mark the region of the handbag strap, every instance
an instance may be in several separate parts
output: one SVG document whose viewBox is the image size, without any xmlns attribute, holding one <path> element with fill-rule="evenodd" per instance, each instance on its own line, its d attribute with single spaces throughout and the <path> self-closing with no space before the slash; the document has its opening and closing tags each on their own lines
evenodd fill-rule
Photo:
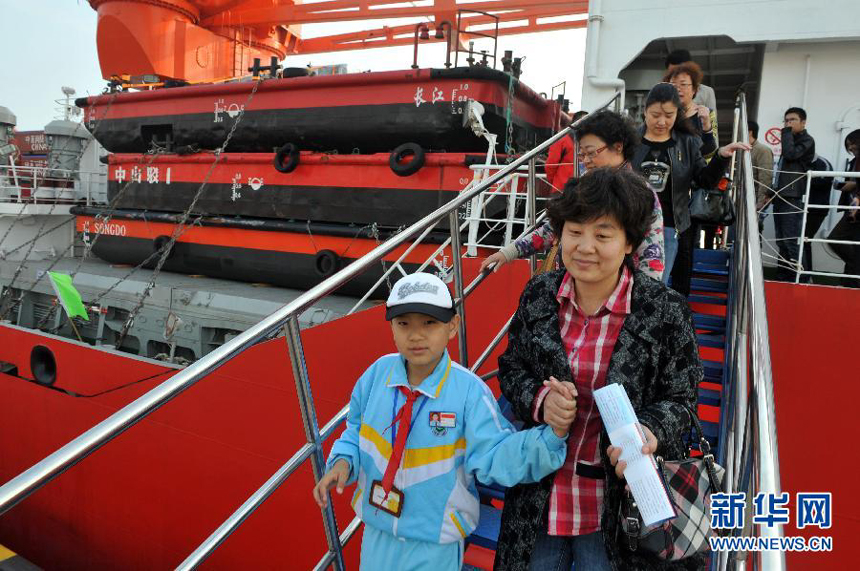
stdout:
<svg viewBox="0 0 860 571">
<path fill-rule="evenodd" d="M 705 465 L 707 474 L 712 488 L 715 492 L 722 492 L 722 486 L 716 474 L 715 464 L 715 460 L 711 450 L 710 444 L 704 436 L 703 430 L 697 415 L 688 405 L 682 404 L 690 418 L 693 431 L 695 432 L 698 439 L 700 451 L 703 453 L 702 459 Z"/>
<path fill-rule="evenodd" d="M 630 551 L 636 551 L 638 547 L 638 539 L 641 533 L 642 521 L 638 507 L 629 491 L 625 491 L 625 497 L 619 508 L 619 517 L 622 530 L 627 538 L 628 547 Z M 626 513 L 624 511 L 626 503 Z"/>
</svg>

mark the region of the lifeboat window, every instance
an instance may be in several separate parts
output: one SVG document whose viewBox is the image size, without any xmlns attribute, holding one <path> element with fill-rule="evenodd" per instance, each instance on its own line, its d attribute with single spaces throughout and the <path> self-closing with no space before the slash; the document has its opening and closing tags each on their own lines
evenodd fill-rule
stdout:
<svg viewBox="0 0 860 571">
<path fill-rule="evenodd" d="M 35 381 L 44 385 L 53 385 L 56 380 L 57 372 L 57 367 L 55 358 L 53 353 L 48 347 L 37 345 L 32 349 L 30 362 L 32 375 Z"/>
</svg>

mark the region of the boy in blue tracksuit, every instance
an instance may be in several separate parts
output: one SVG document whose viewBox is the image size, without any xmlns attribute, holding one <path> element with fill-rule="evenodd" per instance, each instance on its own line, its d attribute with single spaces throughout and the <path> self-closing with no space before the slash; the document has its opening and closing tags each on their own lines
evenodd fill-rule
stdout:
<svg viewBox="0 0 860 571">
<path fill-rule="evenodd" d="M 505 485 L 537 481 L 560 468 L 566 456 L 566 427 L 543 426 L 519 432 L 504 418 L 490 389 L 474 374 L 451 360 L 445 347 L 456 334 L 459 322 L 448 288 L 437 276 L 418 272 L 397 281 L 388 300 L 386 317 L 391 323 L 397 353 L 381 357 L 362 375 L 352 393 L 346 429 L 331 450 L 326 473 L 313 490 L 318 505 L 326 506 L 331 486 L 341 493 L 345 485 L 358 482 L 351 504 L 365 525 L 360 568 L 374 571 L 415 569 L 460 570 L 463 558 L 463 541 L 476 527 L 480 511 L 475 481 Z"/>
</svg>

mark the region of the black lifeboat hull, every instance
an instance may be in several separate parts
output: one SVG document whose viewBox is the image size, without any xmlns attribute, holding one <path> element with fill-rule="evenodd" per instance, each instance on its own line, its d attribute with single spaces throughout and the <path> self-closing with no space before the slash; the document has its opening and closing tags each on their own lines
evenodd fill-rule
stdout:
<svg viewBox="0 0 860 571">
<path fill-rule="evenodd" d="M 557 103 L 549 101 L 501 71 L 479 67 L 438 70 L 428 69 L 263 80 L 252 97 L 253 81 L 169 88 L 147 91 L 108 94 L 78 99 L 76 103 L 85 110 L 86 125 L 105 149 L 117 153 L 140 153 L 149 150 L 153 142 L 172 148 L 194 145 L 212 150 L 221 146 L 244 108 L 244 114 L 229 143 L 230 152 L 269 152 L 289 141 L 304 150 L 372 153 L 389 151 L 406 142 L 414 142 L 429 150 L 453 152 L 486 152 L 487 142 L 463 125 L 463 109 L 470 98 L 484 105 L 484 125 L 498 136 L 497 150 L 504 153 L 507 136 L 516 151 L 523 151 L 548 138 L 558 128 L 560 111 Z"/>
<path fill-rule="evenodd" d="M 289 174 L 275 170 L 275 153 L 223 153 L 217 163 L 212 153 L 199 153 L 194 155 L 149 155 L 115 154 L 109 156 L 108 177 L 108 197 L 110 204 L 119 209 L 180 213 L 186 210 L 205 181 L 205 186 L 191 212 L 202 215 L 351 224 L 376 224 L 381 227 L 395 228 L 411 224 L 451 200 L 472 181 L 475 174 L 470 165 L 484 162 L 484 156 L 450 153 L 425 155 L 421 168 L 409 176 L 399 176 L 392 171 L 389 154 L 361 155 L 331 155 L 315 153 L 301 153 L 296 167 Z M 505 209 L 505 199 L 496 199 L 489 206 L 488 215 L 495 215 Z"/>
<path fill-rule="evenodd" d="M 197 274 L 236 281 L 265 283 L 297 289 L 309 289 L 369 252 L 396 231 L 363 226 L 257 219 L 195 216 L 183 228 L 163 267 L 167 271 L 188 274 Z M 94 240 L 96 234 L 102 234 L 93 242 L 92 253 L 109 263 L 138 265 L 153 269 L 160 256 L 157 252 L 176 230 L 181 218 L 179 214 L 118 210 L 105 222 L 106 208 L 73 207 L 71 212 L 77 216 L 76 228 L 85 243 Z M 450 247 L 439 248 L 450 233 L 441 231 L 431 233 L 407 255 L 400 264 L 409 274 L 434 255 L 439 267 L 452 260 Z M 373 288 L 383 274 L 412 244 L 407 242 L 339 290 L 342 295 L 362 296 Z M 374 291 L 374 297 L 388 295 L 383 286 Z M 481 248 L 480 256 L 488 255 L 493 251 Z M 394 278 L 401 274 L 395 270 Z"/>
</svg>

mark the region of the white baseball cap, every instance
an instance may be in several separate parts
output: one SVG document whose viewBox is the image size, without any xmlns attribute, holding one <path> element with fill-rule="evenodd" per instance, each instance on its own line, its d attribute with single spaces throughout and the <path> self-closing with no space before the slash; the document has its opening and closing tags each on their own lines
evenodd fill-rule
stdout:
<svg viewBox="0 0 860 571">
<path fill-rule="evenodd" d="M 435 275 L 427 273 L 415 273 L 401 278 L 394 285 L 386 303 L 386 320 L 391 320 L 395 317 L 408 313 L 419 313 L 429 315 L 443 322 L 450 322 L 456 312 L 451 295 L 445 283 Z"/>
</svg>

